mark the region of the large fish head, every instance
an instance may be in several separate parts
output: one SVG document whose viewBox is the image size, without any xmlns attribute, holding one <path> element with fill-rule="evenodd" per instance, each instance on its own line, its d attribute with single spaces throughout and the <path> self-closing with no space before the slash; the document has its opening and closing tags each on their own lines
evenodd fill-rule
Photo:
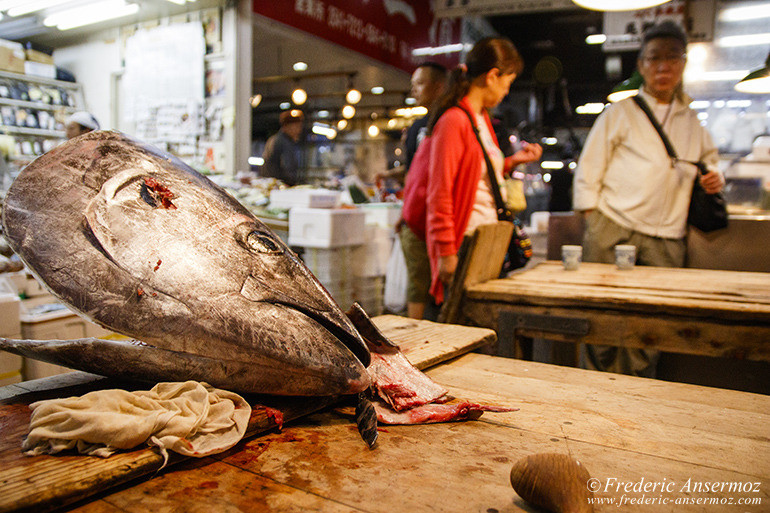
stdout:
<svg viewBox="0 0 770 513">
<path fill-rule="evenodd" d="M 30 164 L 12 185 L 4 209 L 4 224 L 12 247 L 57 296 L 100 324 L 164 350 L 229 362 L 239 361 L 254 374 L 234 387 L 247 392 L 295 395 L 327 395 L 353 393 L 368 388 L 369 350 L 354 327 L 327 292 L 294 253 L 271 230 L 222 189 L 175 158 L 115 132 L 94 132 L 70 141 Z"/>
</svg>

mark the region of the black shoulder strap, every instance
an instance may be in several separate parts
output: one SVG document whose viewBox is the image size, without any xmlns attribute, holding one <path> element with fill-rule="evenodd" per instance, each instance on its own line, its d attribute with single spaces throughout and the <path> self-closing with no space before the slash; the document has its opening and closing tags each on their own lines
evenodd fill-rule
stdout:
<svg viewBox="0 0 770 513">
<path fill-rule="evenodd" d="M 490 182 L 490 187 L 497 209 L 498 220 L 510 221 L 511 217 L 505 206 L 492 162 L 485 149 L 480 137 L 479 130 L 473 118 L 472 114 L 462 107 L 458 106 L 468 117 L 475 135 L 479 143 L 485 160 L 487 172 Z"/>
<path fill-rule="evenodd" d="M 668 154 L 673 159 L 678 159 L 677 154 L 673 146 L 652 112 L 649 106 L 643 98 L 638 94 L 633 97 L 633 101 L 638 105 L 647 116 L 662 140 Z"/>
</svg>

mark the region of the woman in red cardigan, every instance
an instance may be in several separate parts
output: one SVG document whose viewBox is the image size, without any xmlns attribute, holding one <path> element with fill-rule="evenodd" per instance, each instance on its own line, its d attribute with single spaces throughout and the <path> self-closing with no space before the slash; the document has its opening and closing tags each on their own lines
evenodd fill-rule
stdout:
<svg viewBox="0 0 770 513">
<path fill-rule="evenodd" d="M 498 217 L 482 150 L 468 115 L 470 113 L 495 170 L 498 183 L 503 185 L 503 174 L 520 163 L 538 160 L 542 154 L 542 148 L 537 144 L 530 144 L 506 159 L 498 145 L 487 111 L 498 105 L 509 92 L 510 85 L 523 68 L 523 61 L 513 44 L 505 38 L 486 38 L 476 43 L 466 58 L 466 63 L 453 71 L 446 93 L 441 97 L 428 125 L 428 132 L 431 136 L 430 163 L 428 168 L 426 233 L 429 258 L 431 263 L 431 292 L 437 304 L 442 304 L 444 284 L 450 283 L 458 263 L 457 254 L 465 234 L 471 233 L 479 225 L 496 222 Z"/>
</svg>

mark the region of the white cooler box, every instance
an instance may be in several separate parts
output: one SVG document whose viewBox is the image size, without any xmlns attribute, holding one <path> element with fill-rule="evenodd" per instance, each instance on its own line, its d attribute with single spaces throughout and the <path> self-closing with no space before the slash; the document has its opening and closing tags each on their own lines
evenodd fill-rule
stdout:
<svg viewBox="0 0 770 513">
<path fill-rule="evenodd" d="M 365 239 L 365 223 L 366 215 L 361 209 L 355 208 L 327 209 L 294 207 L 289 212 L 289 245 L 313 248 L 329 248 L 362 244 Z"/>
</svg>

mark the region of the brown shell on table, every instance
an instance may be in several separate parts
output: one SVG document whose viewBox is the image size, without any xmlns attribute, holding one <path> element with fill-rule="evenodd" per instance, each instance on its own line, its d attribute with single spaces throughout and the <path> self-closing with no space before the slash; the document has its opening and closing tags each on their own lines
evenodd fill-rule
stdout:
<svg viewBox="0 0 770 513">
<path fill-rule="evenodd" d="M 529 503 L 554 513 L 589 513 L 594 511 L 589 499 L 593 497 L 593 493 L 589 491 L 587 483 L 591 476 L 581 463 L 569 455 L 557 453 L 540 453 L 528 456 L 519 460 L 513 465 L 510 475 L 511 483 L 516 493 Z"/>
</svg>

